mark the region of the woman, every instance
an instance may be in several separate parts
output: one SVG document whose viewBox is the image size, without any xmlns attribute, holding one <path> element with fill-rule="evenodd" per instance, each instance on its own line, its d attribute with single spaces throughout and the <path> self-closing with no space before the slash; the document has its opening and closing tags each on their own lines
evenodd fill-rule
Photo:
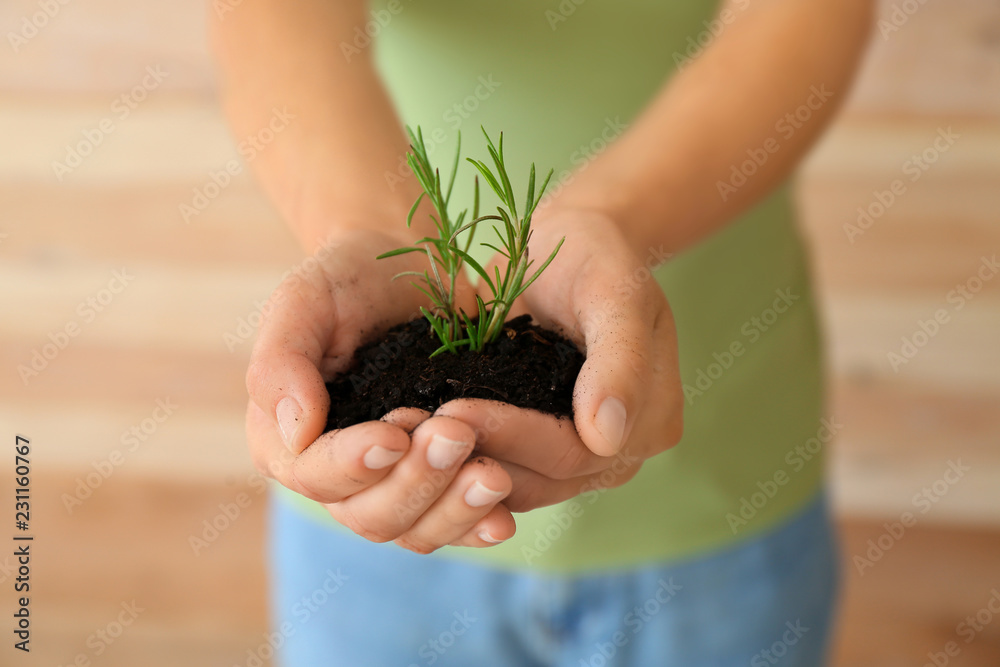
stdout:
<svg viewBox="0 0 1000 667">
<path fill-rule="evenodd" d="M 264 188 L 314 263 L 277 288 L 248 370 L 248 438 L 256 465 L 278 482 L 272 521 L 275 644 L 284 665 L 669 665 L 822 664 L 836 589 L 834 543 L 822 492 L 821 450 L 838 426 L 822 417 L 820 354 L 805 257 L 795 230 L 786 179 L 842 100 L 868 34 L 869 0 L 756 0 L 661 2 L 392 0 L 368 8 L 361 1 L 280 3 L 276 0 L 215 4 L 211 17 L 229 117 L 238 137 L 258 131 L 278 109 L 292 120 L 252 164 Z M 506 134 L 509 171 L 523 180 L 529 161 L 555 169 L 552 193 L 535 217 L 531 256 L 543 257 L 566 235 L 559 257 L 523 297 L 522 306 L 545 325 L 561 329 L 587 352 L 574 395 L 574 430 L 538 413 L 480 401 L 456 401 L 431 414 L 410 410 L 321 436 L 329 401 L 322 382 L 343 368 L 360 341 L 416 313 L 420 294 L 391 275 L 420 264 L 412 255 L 376 262 L 371 258 L 423 236 L 432 224 L 422 209 L 408 231 L 404 219 L 419 190 L 405 168 L 403 123 L 422 126 L 433 161 L 448 166 L 456 130 L 465 131 L 464 154 L 475 154 L 480 127 Z"/>
</svg>

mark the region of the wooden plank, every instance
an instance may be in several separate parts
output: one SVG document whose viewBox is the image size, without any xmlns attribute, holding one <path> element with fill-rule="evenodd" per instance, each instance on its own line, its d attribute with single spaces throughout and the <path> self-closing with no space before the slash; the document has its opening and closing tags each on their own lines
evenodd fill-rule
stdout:
<svg viewBox="0 0 1000 667">
<path fill-rule="evenodd" d="M 0 90 L 42 94 L 71 92 L 121 94 L 141 81 L 146 65 L 159 65 L 170 74 L 165 87 L 205 96 L 213 95 L 214 77 L 207 50 L 205 13 L 209 4 L 196 0 L 178 0 L 168 3 L 148 2 L 122 3 L 111 0 L 89 0 L 85 2 L 61 2 L 51 18 L 39 15 L 42 11 L 37 0 L 6 0 L 0 19 L 0 34 L 4 35 L 3 55 L 0 59 Z M 10 32 L 28 37 L 26 44 L 10 44 Z M 43 26 L 36 31 L 24 26 L 26 20 Z"/>
<path fill-rule="evenodd" d="M 106 265 L 142 263 L 177 267 L 177 271 L 197 270 L 221 272 L 231 267 L 243 272 L 284 270 L 301 259 L 301 252 L 288 230 L 249 177 L 240 177 L 204 210 L 185 223 L 178 206 L 191 201 L 194 189 L 205 185 L 194 173 L 182 180 L 166 182 L 156 179 L 130 185 L 108 186 L 102 184 L 54 186 L 44 182 L 0 182 L 0 200 L 5 203 L 0 215 L 0 231 L 7 235 L 0 243 L 0 255 L 5 261 L 22 260 L 24 269 L 91 264 Z"/>
<path fill-rule="evenodd" d="M 64 331 L 72 322 L 80 333 L 69 339 L 67 347 L 78 342 L 94 342 L 111 345 L 181 348 L 228 354 L 229 349 L 243 346 L 227 345 L 226 334 L 236 335 L 241 319 L 248 322 L 262 309 L 262 303 L 280 281 L 282 270 L 221 270 L 122 261 L 117 264 L 104 265 L 82 262 L 48 266 L 23 262 L 9 262 L 0 267 L 0 283 L 19 287 L 0 292 L 0 307 L 19 316 L 0 320 L 0 335 L 23 338 L 20 343 L 28 346 L 25 356 L 49 342 L 49 334 Z"/>
<path fill-rule="evenodd" d="M 966 115 L 995 118 L 1000 112 L 1000 59 L 998 55 L 998 36 L 1000 32 L 1000 6 L 991 0 L 880 0 L 875 20 L 887 22 L 874 30 L 870 51 L 849 107 L 852 113 L 874 114 L 894 116 L 930 115 Z"/>
<path fill-rule="evenodd" d="M 869 548 L 868 540 L 877 541 L 886 531 L 880 522 L 846 521 L 841 523 L 845 589 L 833 663 L 834 667 L 906 667 L 931 664 L 928 654 L 941 652 L 949 642 L 955 641 L 961 652 L 947 661 L 950 667 L 989 667 L 1000 664 L 1000 628 L 995 614 L 990 615 L 993 620 L 967 642 L 968 634 L 959 635 L 955 628 L 969 616 L 976 616 L 989 602 L 994 590 L 1000 589 L 995 555 L 1000 552 L 1000 534 L 995 531 L 970 531 L 918 525 L 906 531 L 874 565 L 860 573 L 853 560 L 855 555 L 864 556 Z"/>
<path fill-rule="evenodd" d="M 261 644 L 266 627 L 266 593 L 262 538 L 265 504 L 264 496 L 242 482 L 171 483 L 123 469 L 71 515 L 63 509 L 58 495 L 73 482 L 73 473 L 61 474 L 36 464 L 33 480 L 33 513 L 38 517 L 33 554 L 32 611 L 36 615 L 30 664 L 69 665 L 82 653 L 94 664 L 113 666 L 140 665 L 152 667 L 190 665 L 197 667 L 239 664 L 246 660 L 246 651 Z M 215 540 L 196 554 L 189 543 L 190 535 L 199 534 L 201 521 L 216 516 L 219 503 L 232 503 L 240 492 L 253 499 Z M 96 635 L 88 646 L 87 638 L 116 619 L 124 604 L 134 601 L 142 610 L 131 625 L 98 657 L 95 652 Z M 21 658 L 7 641 L 0 650 L 0 662 L 15 665 Z M 5 615 L 12 613 L 12 596 L 4 595 L 0 607 Z M 4 479 L 1 488 L 10 493 L 9 479 Z"/>
<path fill-rule="evenodd" d="M 1000 354 L 994 333 L 1000 329 L 1000 300 L 995 296 L 980 295 L 959 310 L 946 302 L 945 293 L 931 299 L 887 299 L 880 296 L 827 299 L 828 354 L 835 372 L 905 378 L 956 390 L 972 387 L 993 391 L 1000 385 Z M 936 335 L 928 336 L 923 331 L 933 331 L 934 327 L 928 324 L 939 310 L 944 310 L 949 320 L 938 326 Z"/>
<path fill-rule="evenodd" d="M 209 179 L 209 171 L 223 168 L 226 162 L 239 156 L 236 146 L 214 101 L 180 96 L 158 88 L 126 115 L 112 107 L 114 96 L 62 97 L 61 102 L 45 97 L 0 95 L 0 130 L 7 143 L 0 157 L 0 180 L 17 183 L 38 181 L 57 188 L 66 185 L 112 187 L 134 184 L 182 182 L 203 183 Z M 74 150 L 81 158 L 79 167 L 70 155 Z M 70 171 L 52 166 L 57 161 Z"/>
</svg>

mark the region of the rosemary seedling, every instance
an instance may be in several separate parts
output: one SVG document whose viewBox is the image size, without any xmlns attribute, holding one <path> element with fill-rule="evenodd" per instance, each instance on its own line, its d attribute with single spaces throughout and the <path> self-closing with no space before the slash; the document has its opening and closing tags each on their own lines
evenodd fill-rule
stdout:
<svg viewBox="0 0 1000 667">
<path fill-rule="evenodd" d="M 479 179 L 475 177 L 473 214 L 469 222 L 463 223 L 468 210 L 464 210 L 453 220 L 447 212 L 460 157 L 461 135 L 447 186 L 442 192 L 440 172 L 430 165 L 420 127 L 415 133 L 408 127 L 412 152 L 407 154 L 407 161 L 423 190 L 410 210 L 406 220 L 409 227 L 420 203 L 426 195 L 437 213 L 431 215 L 439 237 L 423 237 L 416 244 L 382 254 L 378 259 L 414 252 L 424 252 L 431 267 L 423 272 L 407 271 L 394 277 L 412 276 L 418 279 L 411 283 L 428 297 L 433 308 L 420 307 L 442 344 L 431 356 L 466 346 L 477 353 L 500 336 L 506 317 L 514 302 L 538 277 L 553 260 L 566 238 L 561 239 L 544 263 L 533 274 L 528 273 L 534 262 L 529 256 L 528 244 L 531 237 L 531 218 L 552 175 L 551 169 L 536 194 L 535 164 L 531 165 L 523 215 L 519 218 L 517 205 L 504 160 L 502 132 L 496 145 L 483 129 L 493 168 L 483 161 L 468 158 L 500 200 L 496 215 L 479 216 Z M 478 223 L 485 220 L 501 222 L 502 226 L 493 226 L 500 244 L 482 243 L 507 259 L 504 271 L 496 264 L 492 276 L 468 252 Z M 464 263 L 477 273 L 489 289 L 492 297 L 488 302 L 476 295 L 477 312 L 470 315 L 456 306 L 454 298 L 456 279 Z M 463 232 L 469 232 L 461 248 L 458 239 Z"/>
</svg>

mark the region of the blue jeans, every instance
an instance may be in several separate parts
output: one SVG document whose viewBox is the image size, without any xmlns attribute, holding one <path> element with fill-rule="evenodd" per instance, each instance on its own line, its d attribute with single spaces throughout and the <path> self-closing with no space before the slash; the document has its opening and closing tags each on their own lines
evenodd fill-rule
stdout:
<svg viewBox="0 0 1000 667">
<path fill-rule="evenodd" d="M 270 639 L 282 667 L 422 667 L 430 665 L 472 667 L 620 667 L 783 666 L 819 667 L 824 664 L 836 592 L 837 568 L 835 537 L 825 501 L 822 495 L 785 523 L 748 540 L 686 561 L 651 565 L 619 572 L 565 576 L 500 571 L 431 556 L 419 556 L 389 544 L 373 544 L 305 517 L 279 498 L 272 503 L 270 542 L 273 629 Z"/>
</svg>

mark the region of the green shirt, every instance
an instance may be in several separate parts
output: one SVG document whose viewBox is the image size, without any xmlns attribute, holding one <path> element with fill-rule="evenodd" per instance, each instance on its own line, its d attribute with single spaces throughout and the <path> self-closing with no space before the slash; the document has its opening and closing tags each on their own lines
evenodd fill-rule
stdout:
<svg viewBox="0 0 1000 667">
<path fill-rule="evenodd" d="M 654 272 L 671 305 L 677 322 L 682 379 L 686 395 L 684 436 L 679 446 L 646 462 L 635 479 L 616 489 L 587 488 L 574 500 L 517 516 L 517 535 L 506 543 L 487 549 L 445 548 L 443 555 L 510 568 L 532 568 L 561 572 L 614 568 L 688 557 L 741 540 L 774 526 L 814 497 L 820 487 L 822 447 L 836 427 L 821 419 L 821 366 L 816 323 L 807 267 L 786 186 L 721 232 L 671 260 Z M 464 133 L 463 154 L 484 154 L 480 124 L 493 135 L 503 129 L 509 173 L 516 177 L 515 191 L 524 192 L 529 160 L 543 173 L 553 166 L 555 190 L 620 134 L 679 65 L 710 39 L 715 3 L 703 1 L 623 0 L 502 0 L 393 0 L 374 4 L 368 32 L 376 35 L 377 63 L 404 123 L 421 125 L 434 162 L 450 168 L 456 129 Z M 296 496 L 304 510 L 335 526 L 327 514 L 312 502 Z M 366 45 L 366 36 L 359 32 L 354 43 L 340 45 L 349 59 Z M 470 195 L 459 185 L 471 181 L 471 165 L 464 164 L 456 184 L 457 195 Z M 387 188 L 408 172 L 401 163 L 399 172 L 386 173 Z M 471 203 L 461 198 L 454 205 L 457 212 Z"/>
</svg>

